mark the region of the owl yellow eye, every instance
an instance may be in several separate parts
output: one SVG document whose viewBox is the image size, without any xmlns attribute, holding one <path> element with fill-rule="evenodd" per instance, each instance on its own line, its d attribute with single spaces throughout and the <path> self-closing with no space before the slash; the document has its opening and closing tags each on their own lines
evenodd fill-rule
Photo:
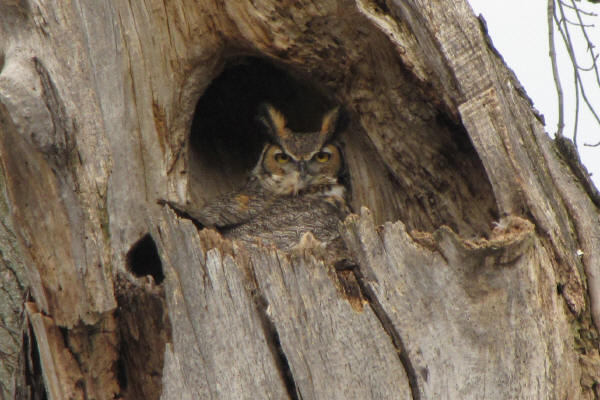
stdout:
<svg viewBox="0 0 600 400">
<path fill-rule="evenodd" d="M 320 151 L 322 152 L 318 152 L 315 156 L 315 160 L 322 163 L 325 162 L 329 161 L 330 157 L 331 159 L 331 154 L 326 152 Z"/>
<path fill-rule="evenodd" d="M 276 153 L 274 157 L 277 162 L 283 164 L 283 163 L 287 163 L 290 159 L 290 158 L 287 154 L 283 153 Z"/>
</svg>

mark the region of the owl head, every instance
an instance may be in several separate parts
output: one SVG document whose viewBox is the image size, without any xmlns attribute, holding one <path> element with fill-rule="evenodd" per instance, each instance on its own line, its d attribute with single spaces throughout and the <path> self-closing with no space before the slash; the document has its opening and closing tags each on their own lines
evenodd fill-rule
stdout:
<svg viewBox="0 0 600 400">
<path fill-rule="evenodd" d="M 294 195 L 305 190 L 310 190 L 338 183 L 338 179 L 343 170 L 344 163 L 341 152 L 338 146 L 329 142 L 335 130 L 339 112 L 338 106 L 323 116 L 320 129 L 315 132 L 293 132 L 286 125 L 286 120 L 282 113 L 269 104 L 263 104 L 259 119 L 266 127 L 271 141 L 266 144 L 254 172 L 265 188 L 274 193 L 285 195 L 290 194 Z"/>
</svg>

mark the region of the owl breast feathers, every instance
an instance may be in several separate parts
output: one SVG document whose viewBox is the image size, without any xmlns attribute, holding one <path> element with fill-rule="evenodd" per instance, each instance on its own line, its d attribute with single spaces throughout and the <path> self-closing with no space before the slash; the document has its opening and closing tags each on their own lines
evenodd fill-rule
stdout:
<svg viewBox="0 0 600 400">
<path fill-rule="evenodd" d="M 265 146 L 246 186 L 240 191 L 217 198 L 197 211 L 186 206 L 185 212 L 205 226 L 218 228 L 224 236 L 231 239 L 272 244 L 281 249 L 288 250 L 298 246 L 309 233 L 325 246 L 340 247 L 338 224 L 349 212 L 346 202 L 346 189 L 340 182 L 340 177 L 344 171 L 344 160 L 339 147 L 330 141 L 335 129 L 339 108 L 333 109 L 323 117 L 320 130 L 315 132 L 301 133 L 294 132 L 287 128 L 284 116 L 270 105 L 264 105 L 260 118 L 267 130 L 270 140 Z"/>
</svg>

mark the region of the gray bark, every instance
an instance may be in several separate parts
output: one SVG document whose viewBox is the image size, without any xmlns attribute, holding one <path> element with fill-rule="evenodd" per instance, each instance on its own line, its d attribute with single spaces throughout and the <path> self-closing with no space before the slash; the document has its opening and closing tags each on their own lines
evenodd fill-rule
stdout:
<svg viewBox="0 0 600 400">
<path fill-rule="evenodd" d="M 6 0 L 0 3 L 0 199 L 0 398 L 98 399 L 293 398 L 382 398 L 600 399 L 600 229 L 597 196 L 567 142 L 553 143 L 520 85 L 490 43 L 484 28 L 464 1 L 225 1 L 127 2 Z M 349 170 L 353 213 L 339 228 L 358 265 L 353 270 L 336 271 L 317 250 L 297 253 L 231 243 L 156 204 L 157 199 L 201 204 L 242 184 L 262 142 L 251 122 L 257 103 L 266 93 L 281 101 L 292 121 L 303 123 L 334 104 L 345 108 L 348 122 L 340 136 Z"/>
</svg>

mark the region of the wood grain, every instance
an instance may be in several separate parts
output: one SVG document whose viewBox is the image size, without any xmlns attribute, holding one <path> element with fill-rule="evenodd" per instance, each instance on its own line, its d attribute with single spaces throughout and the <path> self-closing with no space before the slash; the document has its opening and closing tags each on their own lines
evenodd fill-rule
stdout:
<svg viewBox="0 0 600 400">
<path fill-rule="evenodd" d="M 600 385 L 598 344 L 600 321 L 600 227 L 597 206 L 551 139 L 523 90 L 490 43 L 484 28 L 465 1 L 396 0 L 254 1 L 181 0 L 40 2 L 0 1 L 0 253 L 0 347 L 0 398 L 84 398 L 383 398 L 502 398 L 595 399 Z M 341 105 L 348 121 L 339 137 L 345 149 L 354 214 L 340 229 L 359 263 L 341 274 L 324 263 L 318 251 L 289 255 L 264 247 L 249 248 L 225 241 L 214 231 L 202 231 L 158 205 L 157 199 L 202 202 L 242 184 L 260 137 L 253 124 L 253 110 L 274 75 L 282 76 L 272 89 L 288 100 L 300 121 L 322 108 Z M 132 251 L 142 238 L 152 245 L 138 261 Z M 145 256 L 165 274 L 164 282 L 142 264 Z M 350 296 L 343 288 L 349 283 L 360 287 L 361 295 Z M 219 80 L 233 71 L 238 80 Z M 193 125 L 194 114 L 206 124 Z M 196 110 L 207 101 L 214 107 Z"/>
</svg>

